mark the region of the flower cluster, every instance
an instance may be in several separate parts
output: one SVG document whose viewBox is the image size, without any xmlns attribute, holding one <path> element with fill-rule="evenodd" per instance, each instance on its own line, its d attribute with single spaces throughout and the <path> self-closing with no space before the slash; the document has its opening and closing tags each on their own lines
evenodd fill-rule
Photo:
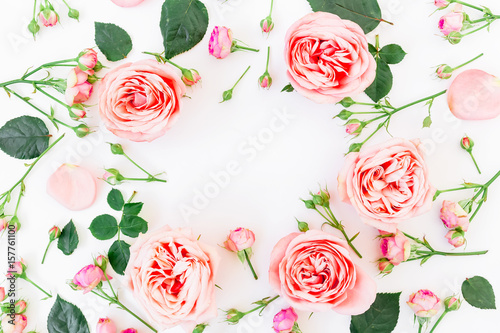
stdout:
<svg viewBox="0 0 500 333">
<path fill-rule="evenodd" d="M 28 30 L 32 33 L 34 38 L 40 30 L 40 24 L 46 27 L 52 27 L 56 25 L 59 21 L 59 15 L 54 8 L 53 4 L 48 0 L 40 0 L 40 5 L 39 10 L 37 16 L 37 0 L 35 0 L 34 3 L 33 17 L 28 26 Z M 79 20 L 79 11 L 69 6 L 69 4 L 64 0 L 62 1 L 68 9 L 68 17 L 73 18 L 71 19 Z"/>
<path fill-rule="evenodd" d="M 462 302 L 455 296 L 449 296 L 442 301 L 436 294 L 429 290 L 425 289 L 421 289 L 409 296 L 409 300 L 405 303 L 414 311 L 415 317 L 419 325 L 419 332 L 430 323 L 433 317 L 437 315 L 444 305 L 444 310 L 441 315 L 430 330 L 431 333 L 435 330 L 446 314 L 450 312 L 459 310 Z"/>
<path fill-rule="evenodd" d="M 66 101 L 69 106 L 72 106 L 86 102 L 91 96 L 93 89 L 93 83 L 97 81 L 97 79 L 94 74 L 95 72 L 100 70 L 102 67 L 98 61 L 97 54 L 93 49 L 86 49 L 79 54 L 77 61 L 78 65 L 69 72 L 67 79 L 67 85 L 65 93 Z M 83 107 L 76 107 L 71 110 L 73 113 L 72 118 L 80 119 L 84 118 L 86 114 Z"/>
</svg>

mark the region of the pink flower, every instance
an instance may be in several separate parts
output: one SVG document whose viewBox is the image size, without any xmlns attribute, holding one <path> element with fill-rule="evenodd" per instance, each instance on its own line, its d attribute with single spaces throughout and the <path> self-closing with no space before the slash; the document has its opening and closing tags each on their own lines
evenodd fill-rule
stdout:
<svg viewBox="0 0 500 333">
<path fill-rule="evenodd" d="M 98 321 L 96 329 L 96 333 L 116 333 L 117 330 L 115 325 L 113 321 L 107 317 L 105 318 L 100 318 Z"/>
<path fill-rule="evenodd" d="M 135 329 L 133 328 L 129 328 L 124 330 L 123 330 L 119 333 L 137 333 L 139 332 Z"/>
<path fill-rule="evenodd" d="M 182 324 L 186 331 L 192 331 L 196 324 L 203 323 L 217 316 L 217 307 L 215 301 L 215 276 L 220 259 L 214 248 L 198 241 L 196 236 L 188 229 L 180 229 L 174 230 L 166 226 L 159 230 L 140 236 L 130 249 L 130 260 L 125 273 L 129 285 L 136 300 L 142 305 L 150 320 L 156 324 L 160 330 Z"/>
<path fill-rule="evenodd" d="M 209 45 L 209 53 L 218 59 L 222 59 L 228 56 L 231 52 L 232 42 L 233 44 L 232 37 L 232 32 L 229 28 L 222 26 L 215 26 L 211 34 Z"/>
<path fill-rule="evenodd" d="M 443 303 L 444 303 L 446 309 L 447 309 L 450 311 L 455 311 L 459 309 L 461 305 L 461 301 L 455 297 L 454 296 L 450 296 L 445 299 Z"/>
<path fill-rule="evenodd" d="M 1 219 L 0 220 L 0 232 L 4 232 L 2 231 L 7 230 L 9 223 L 7 219 L 3 218 Z"/>
<path fill-rule="evenodd" d="M 363 147 L 360 152 L 354 152 L 347 155 L 344 165 L 338 177 L 338 184 L 339 195 L 342 200 L 352 204 L 364 222 L 377 228 L 388 232 L 395 233 L 399 222 L 421 214 L 427 212 L 431 207 L 435 190 L 428 182 L 428 172 L 420 142 L 416 140 L 411 141 L 404 139 L 394 138 L 382 144 L 369 147 Z"/>
<path fill-rule="evenodd" d="M 77 211 L 85 209 L 91 206 L 95 200 L 97 190 L 95 177 L 90 174 L 91 173 L 84 168 L 79 166 L 68 164 L 63 164 L 50 176 L 47 182 L 47 193 L 63 206 L 72 211 Z"/>
<path fill-rule="evenodd" d="M 0 287 L 0 302 L 3 302 L 6 298 L 5 288 L 4 287 Z"/>
<path fill-rule="evenodd" d="M 465 235 L 464 231 L 460 230 L 450 230 L 445 236 L 449 243 L 456 248 L 463 246 L 466 242 Z"/>
<path fill-rule="evenodd" d="M 56 12 L 48 8 L 46 8 L 40 12 L 39 17 L 41 23 L 46 27 L 51 27 L 56 25 L 58 21 L 58 16 Z"/>
<path fill-rule="evenodd" d="M 383 255 L 392 265 L 396 266 L 405 261 L 409 259 L 411 252 L 411 245 L 410 241 L 404 234 L 397 230 L 396 234 L 392 234 L 390 237 L 384 236 L 386 237 L 381 238 L 380 247 Z"/>
<path fill-rule="evenodd" d="M 183 71 L 183 73 L 182 78 L 181 78 L 185 85 L 190 86 L 192 86 L 199 82 L 201 79 L 201 77 L 198 72 L 194 69 L 189 69 L 191 70 L 187 70 Z"/>
<path fill-rule="evenodd" d="M 272 79 L 270 75 L 267 72 L 259 78 L 259 83 L 260 87 L 264 89 L 268 89 L 271 87 L 272 83 Z"/>
<path fill-rule="evenodd" d="M 138 5 L 144 1 L 145 0 L 111 0 L 113 3 L 121 7 L 133 7 Z"/>
<path fill-rule="evenodd" d="M 442 207 L 440 211 L 440 217 L 445 226 L 449 229 L 454 229 L 460 227 L 463 231 L 467 231 L 469 226 L 469 220 L 468 215 L 461 206 L 457 203 L 448 200 L 444 200 Z"/>
<path fill-rule="evenodd" d="M 438 67 L 436 71 L 436 75 L 441 79 L 447 79 L 451 78 L 453 70 L 450 66 L 446 65 L 442 65 Z"/>
<path fill-rule="evenodd" d="M 79 67 L 75 67 L 75 68 L 71 70 L 68 74 L 67 81 L 67 88 L 71 88 L 82 84 L 86 82 L 88 78 L 88 74 L 82 71 Z"/>
<path fill-rule="evenodd" d="M 407 303 L 414 312 L 417 317 L 429 318 L 437 314 L 440 309 L 441 305 L 440 300 L 432 291 L 423 289 L 415 293 L 411 294 Z"/>
<path fill-rule="evenodd" d="M 134 141 L 152 141 L 161 136 L 169 129 L 178 117 L 181 106 L 181 98 L 185 93 L 185 86 L 172 66 L 167 64 L 160 64 L 154 60 L 144 60 L 133 63 L 127 63 L 117 67 L 106 74 L 102 80 L 99 89 L 99 111 L 101 118 L 108 129 L 116 135 Z"/>
<path fill-rule="evenodd" d="M 310 230 L 304 233 L 293 233 L 281 239 L 275 246 L 271 255 L 271 261 L 269 271 L 270 286 L 283 297 L 290 305 L 299 310 L 315 312 L 333 310 L 341 314 L 354 315 L 364 313 L 376 298 L 376 284 L 362 269 L 352 262 L 348 244 L 335 236 L 319 230 Z"/>
<path fill-rule="evenodd" d="M 87 71 L 94 68 L 97 64 L 98 62 L 98 58 L 97 53 L 94 49 L 89 48 L 84 50 L 79 54 L 77 61 L 80 69 L 84 71 Z M 92 76 L 93 72 L 93 71 L 90 73 L 86 73 Z"/>
<path fill-rule="evenodd" d="M 474 145 L 474 141 L 470 138 L 466 136 L 464 136 L 461 140 L 461 146 L 464 150 L 468 151 L 472 150 L 472 149 Z"/>
<path fill-rule="evenodd" d="M 13 322 L 13 326 L 10 322 L 12 321 L 11 317 L 7 315 L 3 317 L 1 324 L 2 329 L 4 333 L 22 333 L 26 327 L 27 325 L 27 318 L 25 315 L 21 314 L 16 314 Z"/>
<path fill-rule="evenodd" d="M 385 258 L 379 260 L 379 265 L 378 263 L 380 273 L 383 274 L 387 274 L 391 273 L 394 267 L 395 266 L 391 263 Z"/>
<path fill-rule="evenodd" d="M 375 77 L 376 65 L 375 60 L 368 50 L 368 44 L 364 32 L 356 23 L 342 19 L 333 14 L 322 12 L 315 12 L 307 15 L 295 23 L 289 28 L 285 38 L 285 62 L 288 68 L 287 75 L 292 85 L 298 92 L 317 103 L 337 103 L 345 97 L 357 95 L 365 90 L 373 81 Z"/>
<path fill-rule="evenodd" d="M 273 319 L 273 328 L 276 333 L 291 333 L 298 318 L 298 317 L 293 308 L 291 307 L 282 310 L 275 315 Z"/>
<path fill-rule="evenodd" d="M 25 311 L 26 313 L 27 305 L 26 301 L 22 300 L 18 300 L 15 304 L 15 312 L 18 314 L 23 314 Z"/>
<path fill-rule="evenodd" d="M 452 31 L 459 32 L 461 31 L 463 26 L 464 16 L 461 5 L 457 5 L 453 11 L 441 17 L 439 21 L 438 26 L 441 32 L 447 37 Z"/>
<path fill-rule="evenodd" d="M 434 4 L 439 8 L 446 8 L 450 3 L 449 1 L 445 0 L 434 0 Z"/>
<path fill-rule="evenodd" d="M 61 233 L 61 229 L 56 226 L 55 226 L 51 228 L 48 233 L 49 235 L 49 239 L 52 241 L 60 237 Z"/>
<path fill-rule="evenodd" d="M 361 123 L 359 122 L 354 122 L 356 123 L 351 123 L 346 125 L 345 129 L 346 133 L 351 135 L 356 134 L 360 134 L 357 132 L 361 125 Z"/>
<path fill-rule="evenodd" d="M 238 228 L 238 229 L 231 231 L 227 239 L 224 243 L 225 248 L 230 251 L 235 252 L 242 251 L 246 249 L 251 248 L 255 241 L 255 234 L 251 230 L 243 228 Z"/>
<path fill-rule="evenodd" d="M 65 92 L 65 97 L 66 101 L 69 106 L 73 106 L 74 104 L 86 102 L 91 96 L 93 90 L 93 86 L 87 80 L 81 84 L 77 85 L 73 87 L 68 87 Z"/>
<path fill-rule="evenodd" d="M 274 22 L 273 22 L 271 17 L 269 16 L 268 16 L 260 22 L 261 29 L 263 33 L 269 33 L 273 30 L 274 26 Z"/>
<path fill-rule="evenodd" d="M 73 284 L 77 287 L 74 287 L 78 290 L 83 290 L 84 295 L 85 294 L 93 290 L 104 278 L 104 274 L 102 270 L 98 267 L 94 265 L 88 265 L 83 268 L 75 275 L 73 279 Z"/>
<path fill-rule="evenodd" d="M 10 265 L 8 270 L 9 272 L 14 274 L 19 275 L 23 274 L 26 270 L 26 266 L 23 259 L 21 259 L 21 261 L 14 262 L 11 267 Z"/>
<path fill-rule="evenodd" d="M 459 74 L 453 81 L 447 93 L 448 106 L 455 117 L 465 120 L 481 120 L 492 119 L 500 115 L 500 86 L 496 77 L 480 70 L 473 69 L 467 70 Z"/>
</svg>

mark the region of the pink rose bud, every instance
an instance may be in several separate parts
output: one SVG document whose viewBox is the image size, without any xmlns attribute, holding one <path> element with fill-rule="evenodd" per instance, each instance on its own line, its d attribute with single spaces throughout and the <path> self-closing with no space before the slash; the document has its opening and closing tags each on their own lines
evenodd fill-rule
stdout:
<svg viewBox="0 0 500 333">
<path fill-rule="evenodd" d="M 77 62 L 79 67 L 82 71 L 86 71 L 92 69 L 97 65 L 98 61 L 97 52 L 92 49 L 89 48 L 82 51 L 78 56 Z M 90 74 L 91 75 L 94 73 Z"/>
<path fill-rule="evenodd" d="M 23 314 L 25 311 L 26 313 L 27 303 L 23 300 L 18 300 L 15 304 L 15 312 L 18 314 Z"/>
<path fill-rule="evenodd" d="M 380 247 L 383 255 L 390 263 L 396 266 L 405 261 L 410 257 L 411 251 L 411 245 L 409 239 L 405 235 L 398 231 L 391 236 L 386 236 L 381 239 Z"/>
<path fill-rule="evenodd" d="M 436 7 L 441 8 L 446 8 L 450 3 L 449 1 L 445 0 L 435 0 L 434 3 Z"/>
<path fill-rule="evenodd" d="M 86 111 L 82 104 L 74 104 L 70 111 L 69 112 L 71 118 L 76 121 L 80 120 L 86 117 Z"/>
<path fill-rule="evenodd" d="M 415 293 L 411 294 L 407 303 L 414 312 L 417 317 L 429 318 L 436 315 L 440 309 L 441 305 L 440 300 L 432 291 L 423 289 Z"/>
<path fill-rule="evenodd" d="M 21 224 L 17 216 L 14 216 L 8 223 L 8 228 L 11 227 L 13 227 L 14 232 L 18 232 L 21 227 Z"/>
<path fill-rule="evenodd" d="M 282 310 L 275 315 L 273 319 L 273 328 L 276 333 L 291 333 L 293 330 L 298 317 L 293 308 L 291 307 Z"/>
<path fill-rule="evenodd" d="M 352 119 L 348 121 L 345 126 L 345 130 L 347 134 L 357 136 L 360 134 L 363 129 L 365 125 L 364 123 L 357 119 Z"/>
<path fill-rule="evenodd" d="M 238 229 L 231 231 L 227 239 L 224 243 L 225 248 L 230 251 L 235 252 L 242 251 L 246 249 L 251 248 L 255 241 L 255 235 L 251 230 L 243 228 L 238 228 Z"/>
<path fill-rule="evenodd" d="M 460 247 L 464 245 L 466 241 L 465 236 L 465 234 L 463 230 L 450 230 L 445 236 L 445 238 L 449 240 L 447 241 L 456 248 Z"/>
<path fill-rule="evenodd" d="M 3 333 L 22 333 L 26 327 L 27 325 L 27 318 L 25 315 L 21 314 L 16 314 L 14 320 L 9 316 L 8 315 L 3 318 L 1 323 L 1 327 L 3 331 Z"/>
<path fill-rule="evenodd" d="M 58 17 L 57 13 L 53 10 L 47 7 L 40 12 L 39 17 L 41 23 L 46 27 L 51 27 L 56 25 L 58 21 Z"/>
<path fill-rule="evenodd" d="M 144 1 L 145 0 L 111 0 L 113 3 L 121 7 L 133 7 L 138 5 Z"/>
<path fill-rule="evenodd" d="M 461 5 L 457 5 L 453 11 L 443 16 L 439 21 L 438 26 L 441 32 L 447 37 L 451 32 L 460 32 L 463 27 L 464 15 L 461 10 L 462 9 Z"/>
<path fill-rule="evenodd" d="M 13 263 L 11 267 L 9 264 L 9 270 L 8 268 L 9 273 L 11 273 L 15 275 L 22 275 L 26 270 L 26 266 L 24 263 L 23 259 L 21 259 L 21 261 L 14 262 L 14 265 Z"/>
<path fill-rule="evenodd" d="M 90 97 L 92 93 L 93 89 L 93 85 L 86 81 L 84 83 L 77 85 L 73 87 L 69 87 L 67 88 L 65 93 L 66 101 L 69 106 L 73 106 L 74 104 L 86 102 Z"/>
<path fill-rule="evenodd" d="M 211 34 L 209 45 L 209 53 L 218 59 L 222 59 L 228 56 L 231 52 L 232 42 L 233 44 L 232 37 L 232 32 L 229 28 L 222 26 L 215 26 Z"/>
<path fill-rule="evenodd" d="M 437 77 L 441 79 L 447 79 L 451 78 L 453 70 L 450 66 L 446 65 L 442 65 L 437 68 L 436 73 Z"/>
<path fill-rule="evenodd" d="M 101 318 L 99 319 L 97 324 L 96 333 L 116 333 L 117 330 L 115 325 L 113 321 L 110 319 L 106 317 L 107 318 Z"/>
<path fill-rule="evenodd" d="M 3 302 L 6 298 L 5 288 L 4 287 L 0 287 L 0 302 Z"/>
<path fill-rule="evenodd" d="M 194 69 L 189 69 L 191 70 L 184 69 L 182 72 L 182 78 L 181 78 L 185 85 L 189 86 L 193 86 L 194 85 L 201 80 L 201 77 L 198 72 Z"/>
<path fill-rule="evenodd" d="M 56 225 L 49 230 L 49 238 L 52 242 L 53 241 L 59 238 L 61 234 L 61 231 Z"/>
<path fill-rule="evenodd" d="M 94 265 L 88 265 L 81 269 L 75 276 L 73 280 L 74 285 L 77 290 L 83 290 L 84 294 L 89 292 L 95 288 L 101 282 L 104 277 L 103 271 L 98 267 Z"/>
<path fill-rule="evenodd" d="M 139 332 L 135 329 L 133 328 L 129 328 L 124 330 L 123 330 L 119 333 L 137 333 Z"/>
<path fill-rule="evenodd" d="M 99 255 L 94 261 L 94 265 L 100 268 L 101 268 L 102 271 L 105 272 L 107 265 L 109 261 L 107 257 L 103 255 Z"/>
<path fill-rule="evenodd" d="M 472 149 L 474 146 L 474 141 L 470 138 L 468 136 L 464 136 L 461 140 L 461 147 L 465 150 L 469 152 L 473 150 Z"/>
<path fill-rule="evenodd" d="M 84 83 L 86 82 L 88 78 L 88 74 L 83 71 L 78 67 L 74 67 L 76 68 L 71 69 L 67 77 L 67 88 L 71 88 Z"/>
<path fill-rule="evenodd" d="M 261 29 L 263 33 L 269 33 L 273 30 L 274 26 L 274 23 L 271 17 L 269 16 L 268 16 L 260 22 Z"/>
<path fill-rule="evenodd" d="M 2 232 L 8 228 L 9 223 L 7 219 L 3 218 L 1 219 L 0 220 L 0 232 Z"/>
<path fill-rule="evenodd" d="M 468 215 L 462 207 L 457 203 L 448 200 L 444 200 L 442 207 L 440 211 L 440 217 L 445 226 L 449 229 L 455 229 L 460 227 L 463 231 L 467 231 L 469 226 L 469 219 Z"/>
<path fill-rule="evenodd" d="M 445 299 L 443 303 L 444 303 L 445 307 L 448 311 L 455 311 L 459 309 L 461 305 L 461 301 L 455 297 L 454 296 L 450 296 Z"/>
<path fill-rule="evenodd" d="M 272 83 L 272 78 L 268 72 L 265 72 L 259 79 L 259 84 L 261 88 L 268 89 L 271 87 Z"/>
<path fill-rule="evenodd" d="M 383 258 L 379 260 L 379 270 L 381 274 L 387 274 L 391 273 L 394 267 L 394 264 L 390 263 L 388 259 L 384 258 Z"/>
</svg>

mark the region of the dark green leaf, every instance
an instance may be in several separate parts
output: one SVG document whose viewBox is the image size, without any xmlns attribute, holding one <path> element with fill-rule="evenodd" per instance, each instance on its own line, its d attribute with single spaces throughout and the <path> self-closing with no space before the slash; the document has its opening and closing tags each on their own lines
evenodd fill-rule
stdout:
<svg viewBox="0 0 500 333">
<path fill-rule="evenodd" d="M 478 308 L 483 309 L 496 309 L 495 300 L 495 295 L 492 287 L 490 283 L 484 278 L 480 276 L 476 276 L 465 280 L 462 285 L 462 293 L 465 300 L 471 305 Z"/>
<path fill-rule="evenodd" d="M 293 85 L 292 87 L 291 83 L 290 83 L 285 86 L 284 87 L 281 91 L 282 92 L 293 92 L 294 90 Z"/>
<path fill-rule="evenodd" d="M 385 46 L 380 50 L 379 54 L 382 60 L 386 62 L 388 64 L 396 64 L 402 61 L 407 53 L 398 45 L 396 44 L 390 44 Z"/>
<path fill-rule="evenodd" d="M 137 202 L 133 203 L 126 203 L 124 206 L 123 213 L 126 215 L 138 215 L 142 209 L 143 205 L 143 203 L 141 202 Z"/>
<path fill-rule="evenodd" d="M 118 224 L 116 219 L 112 216 L 107 214 L 102 214 L 104 215 L 97 216 L 92 222 L 89 229 L 94 237 L 100 240 L 106 240 L 110 239 L 114 237 L 118 231 Z"/>
<path fill-rule="evenodd" d="M 148 229 L 148 224 L 145 220 L 140 217 L 133 215 L 124 215 L 119 225 L 121 232 L 127 236 L 135 238 L 141 233 L 146 233 Z"/>
<path fill-rule="evenodd" d="M 373 57 L 376 57 L 378 52 L 378 51 L 375 46 L 369 43 L 368 45 L 368 49 L 370 53 L 371 53 Z"/>
<path fill-rule="evenodd" d="M 124 272 L 127 266 L 128 262 L 130 258 L 130 249 L 129 251 L 130 245 L 122 240 L 116 240 L 112 245 L 109 250 L 108 255 L 109 261 L 112 267 L 117 274 L 124 275 Z"/>
<path fill-rule="evenodd" d="M 208 13 L 204 4 L 198 0 L 166 0 L 163 5 L 161 14 L 160 27 L 163 38 L 163 42 L 165 50 L 165 57 L 169 59 L 177 55 L 189 50 L 199 43 L 203 38 L 207 30 L 208 24 Z"/>
<path fill-rule="evenodd" d="M 393 331 L 397 324 L 400 310 L 399 301 L 401 293 L 378 293 L 374 302 L 366 312 L 360 315 L 352 316 L 351 318 L 350 333 L 389 333 Z"/>
<path fill-rule="evenodd" d="M 124 59 L 132 49 L 132 40 L 126 31 L 115 24 L 107 23 L 95 22 L 95 42 L 101 51 L 109 61 L 118 61 Z"/>
<path fill-rule="evenodd" d="M 62 299 L 58 296 L 49 314 L 47 322 L 47 328 L 49 333 L 89 333 L 88 323 L 80 309 L 74 305 Z"/>
<path fill-rule="evenodd" d="M 387 64 L 379 58 L 376 60 L 377 64 L 376 75 L 374 82 L 364 91 L 374 102 L 377 102 L 388 94 L 392 88 L 393 80 L 392 72 Z"/>
<path fill-rule="evenodd" d="M 115 210 L 117 211 L 121 211 L 124 206 L 125 201 L 124 200 L 122 193 L 120 191 L 116 189 L 112 189 L 109 193 L 107 197 L 107 201 L 110 207 Z"/>
<path fill-rule="evenodd" d="M 432 120 L 431 116 L 428 116 L 424 119 L 423 124 L 423 128 L 429 128 L 432 124 Z"/>
<path fill-rule="evenodd" d="M 366 34 L 376 28 L 379 24 L 381 19 L 381 11 L 377 0 L 355 0 L 357 1 L 349 0 L 308 0 L 314 12 L 320 11 L 332 13 L 337 15 L 344 19 L 350 20 L 355 22 L 361 26 Z"/>
<path fill-rule="evenodd" d="M 23 116 L 9 120 L 0 130 L 0 149 L 12 157 L 20 159 L 30 159 L 38 157 L 48 148 L 50 135 L 45 123 L 39 118 L 28 116 Z"/>
<path fill-rule="evenodd" d="M 59 236 L 57 247 L 66 255 L 71 255 L 77 247 L 79 242 L 79 239 L 76 228 L 72 220 L 62 229 L 60 237 Z"/>
</svg>

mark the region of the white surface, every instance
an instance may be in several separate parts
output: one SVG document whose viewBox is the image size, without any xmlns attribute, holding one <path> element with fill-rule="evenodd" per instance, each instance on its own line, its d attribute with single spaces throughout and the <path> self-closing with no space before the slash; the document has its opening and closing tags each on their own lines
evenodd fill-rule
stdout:
<svg viewBox="0 0 500 333">
<path fill-rule="evenodd" d="M 149 331 L 123 312 L 107 305 L 92 296 L 72 291 L 65 283 L 94 256 L 107 250 L 112 241 L 96 241 L 87 229 L 93 217 L 111 211 L 104 200 L 111 186 L 100 182 L 97 201 L 91 208 L 81 212 L 69 212 L 45 194 L 46 179 L 60 163 L 69 162 L 86 166 L 97 177 L 102 175 L 102 167 L 117 167 L 125 174 L 135 174 L 136 170 L 122 158 L 110 154 L 106 141 L 121 142 L 131 156 L 152 172 L 166 171 L 169 182 L 165 184 L 126 184 L 118 188 L 128 194 L 137 189 L 137 199 L 146 203 L 142 214 L 152 231 L 165 224 L 175 227 L 190 226 L 209 244 L 222 244 L 228 231 L 239 226 L 251 228 L 257 236 L 253 261 L 261 278 L 256 283 L 247 268 L 232 254 L 220 248 L 223 261 L 216 283 L 225 290 L 216 292 L 219 309 L 249 309 L 250 303 L 273 293 L 266 280 L 271 249 L 280 238 L 297 229 L 294 217 L 308 221 L 313 228 L 319 228 L 322 221 L 298 200 L 320 184 L 327 184 L 333 195 L 333 211 L 346 223 L 348 234 L 362 233 L 355 242 L 365 259 L 356 261 L 376 279 L 379 293 L 402 291 L 400 319 L 395 333 L 416 332 L 411 311 L 405 303 L 410 293 L 425 287 L 434 291 L 442 298 L 460 291 L 461 281 L 476 274 L 486 277 L 500 294 L 498 224 L 500 183 L 493 185 L 486 203 L 467 233 L 468 251 L 490 249 L 487 256 L 464 258 L 433 258 L 422 267 L 416 262 L 403 264 L 385 278 L 377 277 L 376 259 L 380 256 L 375 230 L 362 224 L 353 208 L 339 201 L 336 195 L 336 178 L 349 144 L 340 121 L 330 119 L 341 109 L 337 106 L 315 104 L 296 93 L 279 93 L 287 82 L 283 60 L 283 37 L 289 25 L 310 11 L 306 0 L 276 0 L 273 18 L 277 25 L 268 39 L 260 34 L 258 22 L 268 14 L 269 1 L 205 0 L 210 16 L 209 31 L 215 25 L 225 25 L 233 29 L 235 37 L 263 50 L 259 54 L 238 52 L 220 61 L 207 54 L 208 34 L 194 50 L 173 59 L 181 65 L 198 69 L 203 78 L 202 86 L 189 90 L 178 123 L 163 137 L 151 143 L 133 143 L 118 139 L 102 128 L 82 141 L 70 133 L 34 170 L 26 181 L 27 195 L 22 201 L 19 216 L 23 226 L 18 238 L 18 254 L 27 260 L 29 276 L 46 288 L 81 307 L 94 331 L 98 317 L 109 316 L 117 322 L 119 330 L 134 326 L 142 333 Z M 108 0 L 70 1 L 81 13 L 81 23 L 66 18 L 66 10 L 60 6 L 63 24 L 51 29 L 43 28 L 34 43 L 25 29 L 32 10 L 31 1 L 10 1 L 0 23 L 2 53 L 0 81 L 17 78 L 30 66 L 75 56 L 83 48 L 93 46 L 93 21 L 116 23 L 128 31 L 133 39 L 134 47 L 127 60 L 133 61 L 145 58 L 141 51 L 162 51 L 162 42 L 158 25 L 162 0 L 148 0 L 134 9 L 119 8 Z M 500 32 L 499 23 L 494 23 L 491 29 L 464 39 L 460 45 L 452 46 L 439 37 L 436 25 L 440 14 L 428 15 L 435 9 L 430 1 L 380 0 L 386 18 L 396 25 L 381 24 L 375 33 L 380 33 L 381 45 L 398 42 L 408 54 L 403 63 L 392 67 L 395 78 L 390 102 L 401 105 L 442 90 L 451 83 L 433 79 L 433 67 L 443 63 L 457 65 L 484 51 L 485 56 L 470 66 L 500 75 L 498 36 Z M 498 149 L 500 119 L 472 123 L 459 121 L 451 116 L 442 97 L 435 102 L 432 129 L 420 129 L 427 110 L 422 106 L 414 107 L 395 117 L 391 125 L 391 134 L 408 138 L 421 138 L 429 148 L 428 161 L 432 183 L 440 189 L 457 186 L 463 179 L 484 183 L 500 168 Z M 458 313 L 449 314 L 436 332 L 493 331 L 499 314 L 492 310 L 480 310 L 465 304 Z M 403 224 L 401 229 L 416 236 L 425 236 L 437 249 L 451 250 L 438 216 L 441 200 L 465 198 L 465 193 L 453 193 L 439 198 L 431 212 Z M 38 263 L 48 240 L 47 231 L 53 224 L 64 226 L 71 219 L 75 220 L 81 244 L 71 257 L 65 257 L 53 244 L 44 267 Z M 192 206 L 198 192 L 212 182 L 211 173 L 222 172 L 233 159 L 240 164 L 238 171 L 209 203 L 187 221 L 182 216 L 180 207 Z M 272 316 L 286 304 L 276 301 L 262 317 L 250 317 L 237 326 L 227 326 L 219 317 L 206 332 L 272 332 Z M 302 332 L 348 332 L 350 318 L 332 312 L 315 314 L 308 321 L 309 313 L 299 312 Z M 46 333 L 46 319 L 53 301 L 38 301 L 43 295 L 21 280 L 21 293 L 29 300 L 28 329 Z M 3 191 L 24 173 L 23 162 L 1 154 L 0 183 Z M 277 114 L 287 111 L 291 116 L 288 124 L 252 154 L 248 151 L 252 138 L 269 134 L 267 129 Z M 37 115 L 35 111 L 0 92 L 0 123 L 23 114 Z M 470 158 L 458 147 L 459 139 L 465 132 L 476 141 L 475 154 L 484 174 L 478 177 Z M 267 44 L 272 46 L 270 69 L 274 82 L 270 92 L 257 88 L 257 79 L 264 70 Z M 219 104 L 222 92 L 230 87 L 249 64 L 252 68 L 236 89 L 232 101 Z M 119 290 L 124 302 L 143 315 L 123 285 Z M 94 106 L 88 123 L 97 128 L 101 123 Z M 477 4 L 489 5 L 494 12 L 500 12 L 500 2 L 483 0 Z M 386 141 L 390 136 L 382 130 L 370 143 Z M 48 100 L 36 95 L 35 104 L 49 108 Z M 6 242 L 3 238 L 0 259 L 4 268 Z M 68 119 L 64 111 L 59 109 L 60 118 Z M 27 93 L 30 87 L 15 87 Z M 53 135 L 58 135 L 47 120 Z M 368 38 L 373 43 L 375 31 Z M 182 332 L 179 328 L 167 332 Z"/>
</svg>

